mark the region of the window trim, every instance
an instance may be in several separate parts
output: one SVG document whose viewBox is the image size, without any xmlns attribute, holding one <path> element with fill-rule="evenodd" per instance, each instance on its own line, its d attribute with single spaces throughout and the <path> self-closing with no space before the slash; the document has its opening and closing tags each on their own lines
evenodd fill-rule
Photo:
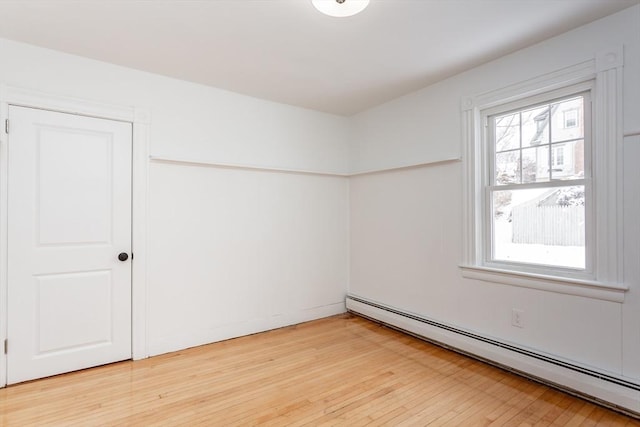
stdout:
<svg viewBox="0 0 640 427">
<path fill-rule="evenodd" d="M 485 282 L 501 284 L 547 291 L 569 295 L 582 296 L 602 300 L 622 303 L 628 287 L 619 285 L 605 284 L 600 282 L 587 280 L 573 279 L 526 272 L 512 271 L 486 266 L 477 266 L 459 265 L 464 278 L 479 280 Z"/>
<path fill-rule="evenodd" d="M 620 302 L 624 301 L 624 293 L 628 289 L 622 282 L 623 243 L 622 238 L 622 83 L 623 49 L 621 45 L 597 53 L 592 59 L 476 96 L 463 97 L 461 107 L 462 113 L 463 171 L 463 257 L 460 266 L 463 277 L 485 281 Z M 554 271 L 551 275 L 519 269 L 512 270 L 486 265 L 483 261 L 484 228 L 479 218 L 483 208 L 483 165 L 486 160 L 482 147 L 484 129 L 481 112 L 486 113 L 510 103 L 532 105 L 537 97 L 543 100 L 549 92 L 557 91 L 559 95 L 568 89 L 570 94 L 575 92 L 575 85 L 593 85 L 591 96 L 593 114 L 592 121 L 592 168 L 595 197 L 591 207 L 599 216 L 593 218 L 593 272 L 589 277 L 563 276 Z"/>
</svg>

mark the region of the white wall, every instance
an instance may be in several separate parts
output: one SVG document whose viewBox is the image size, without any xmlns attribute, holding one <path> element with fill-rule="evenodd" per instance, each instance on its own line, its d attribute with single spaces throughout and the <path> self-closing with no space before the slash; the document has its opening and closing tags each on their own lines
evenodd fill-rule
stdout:
<svg viewBox="0 0 640 427">
<path fill-rule="evenodd" d="M 344 297 L 348 279 L 348 183 L 346 178 L 320 175 L 195 166 L 151 161 L 149 167 L 147 342 L 150 353 L 155 354 L 299 322 L 344 311 Z M 149 108 L 151 115 L 149 155 L 155 156 L 214 162 L 335 173 L 346 172 L 348 121 L 344 118 L 288 106 L 5 40 L 0 40 L 0 83 L 53 94 L 118 105 Z"/>
<path fill-rule="evenodd" d="M 348 236 L 347 220 L 348 186 L 346 178 L 309 175 L 293 175 L 270 172 L 183 166 L 159 163 L 151 167 L 151 234 L 149 243 L 152 259 L 148 270 L 150 287 L 148 312 L 150 351 L 155 354 L 251 333 L 342 312 L 348 272 L 347 252 Z"/>
<path fill-rule="evenodd" d="M 0 51 L 3 56 L 0 68 L 0 82 L 4 84 L 96 101 L 133 106 L 150 107 L 152 116 L 150 154 L 227 163 L 277 167 L 325 172 L 344 172 L 348 168 L 346 127 L 349 121 L 345 118 L 262 100 L 217 89 L 49 50 L 0 39 Z"/>
<path fill-rule="evenodd" d="M 640 216 L 640 177 L 638 173 L 640 158 L 640 137 L 625 137 L 624 206 L 624 280 L 629 289 L 622 303 L 463 279 L 458 266 L 462 260 L 462 164 L 457 161 L 355 177 L 350 181 L 351 253 L 350 293 L 465 329 L 633 379 L 640 379 L 640 233 L 637 220 Z M 618 45 L 624 44 L 624 132 L 635 133 L 640 129 L 640 5 L 616 14 L 466 72 L 353 117 L 350 162 L 353 172 L 389 168 L 461 157 L 461 101 L 464 96 L 478 95 L 594 58 L 596 52 Z M 511 308 L 524 309 L 525 328 L 511 327 Z"/>
</svg>

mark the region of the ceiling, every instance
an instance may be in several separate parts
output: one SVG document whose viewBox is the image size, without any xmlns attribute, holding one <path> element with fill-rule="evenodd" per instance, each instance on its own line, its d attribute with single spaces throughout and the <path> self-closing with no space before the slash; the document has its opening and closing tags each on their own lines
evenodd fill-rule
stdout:
<svg viewBox="0 0 640 427">
<path fill-rule="evenodd" d="M 0 37 L 15 40 L 283 103 L 341 115 L 351 115 L 488 61 L 636 4 L 639 0 L 373 0 L 363 13 L 349 18 L 334 18 L 322 15 L 312 7 L 309 0 L 0 0 Z"/>
</svg>

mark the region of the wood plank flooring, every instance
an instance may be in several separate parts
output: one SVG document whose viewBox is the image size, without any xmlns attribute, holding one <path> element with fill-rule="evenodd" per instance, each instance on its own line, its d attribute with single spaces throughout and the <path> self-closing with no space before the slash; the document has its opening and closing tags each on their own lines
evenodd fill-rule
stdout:
<svg viewBox="0 0 640 427">
<path fill-rule="evenodd" d="M 368 425 L 411 426 L 640 426 L 638 421 L 474 360 L 429 344 L 355 316 L 343 315 L 133 362 L 124 362 L 8 387 L 0 390 L 0 426 L 195 426 L 247 426 L 251 425 L 292 426 L 347 425 L 351 427 Z"/>
</svg>

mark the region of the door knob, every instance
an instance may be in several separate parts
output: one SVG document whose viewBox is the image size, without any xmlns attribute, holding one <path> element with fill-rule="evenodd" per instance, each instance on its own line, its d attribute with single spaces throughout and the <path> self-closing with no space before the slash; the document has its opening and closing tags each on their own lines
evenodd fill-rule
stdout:
<svg viewBox="0 0 640 427">
<path fill-rule="evenodd" d="M 119 260 L 124 262 L 125 261 L 129 258 L 128 254 L 125 252 L 123 252 L 119 254 L 118 257 Z"/>
</svg>

